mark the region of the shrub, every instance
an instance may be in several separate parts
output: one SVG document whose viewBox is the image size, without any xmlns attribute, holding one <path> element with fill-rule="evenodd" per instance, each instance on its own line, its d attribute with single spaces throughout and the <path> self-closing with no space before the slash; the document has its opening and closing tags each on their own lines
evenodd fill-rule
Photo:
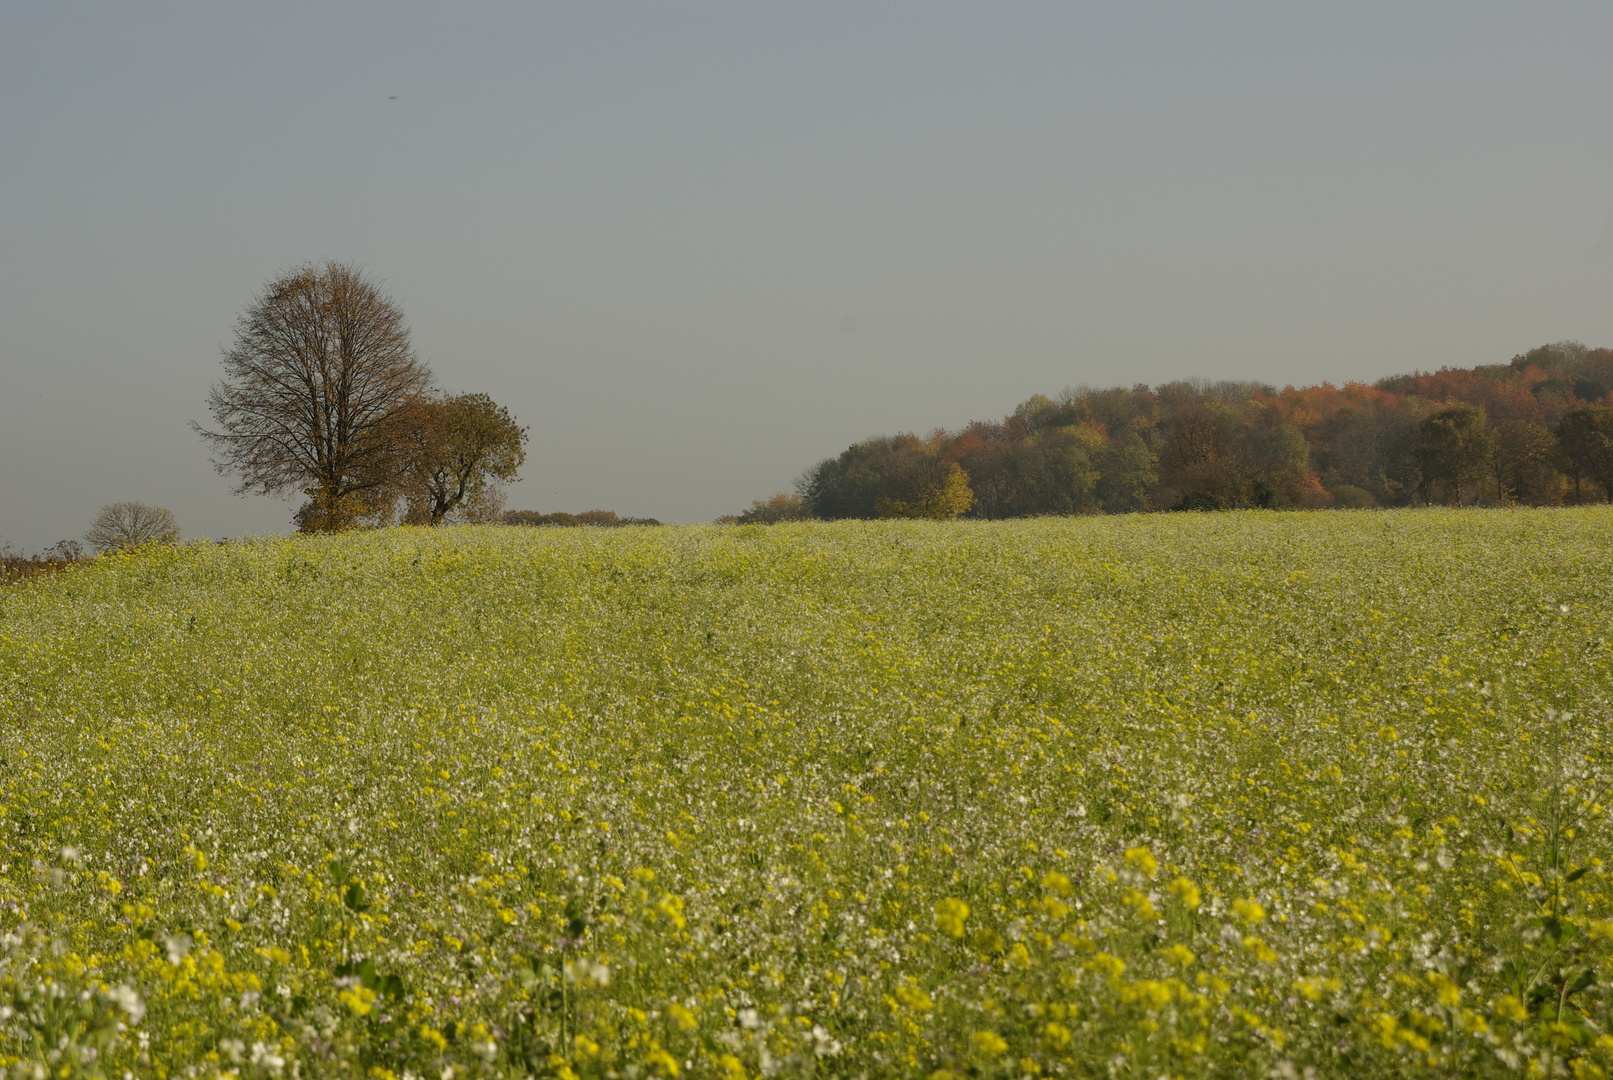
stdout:
<svg viewBox="0 0 1613 1080">
<path fill-rule="evenodd" d="M 98 553 L 137 547 L 147 543 L 173 543 L 179 539 L 180 529 L 172 513 L 165 509 L 137 502 L 121 502 L 102 507 L 85 538 Z"/>
</svg>

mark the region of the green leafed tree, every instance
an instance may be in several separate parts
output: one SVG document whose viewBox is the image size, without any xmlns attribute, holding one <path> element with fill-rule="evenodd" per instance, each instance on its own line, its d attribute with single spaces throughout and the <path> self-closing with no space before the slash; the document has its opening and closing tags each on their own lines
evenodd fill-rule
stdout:
<svg viewBox="0 0 1613 1080">
<path fill-rule="evenodd" d="M 1419 490 L 1425 502 L 1442 501 L 1459 506 L 1487 475 L 1493 455 L 1494 433 L 1487 424 L 1482 410 L 1475 405 L 1461 403 L 1442 408 L 1425 417 L 1419 427 L 1415 453 L 1421 475 Z"/>
<path fill-rule="evenodd" d="M 1575 502 L 1581 501 L 1583 484 L 1587 482 L 1601 487 L 1606 498 L 1613 502 L 1613 409 L 1602 406 L 1583 406 L 1569 411 L 1559 420 L 1556 435 L 1573 486 Z"/>
<path fill-rule="evenodd" d="M 1175 509 L 1214 510 L 1255 506 L 1254 480 L 1244 452 L 1241 414 L 1236 408 L 1214 397 L 1182 404 L 1171 417 L 1167 439 L 1160 460 L 1160 482 L 1172 498 L 1169 505 Z"/>
<path fill-rule="evenodd" d="M 771 524 L 808 519 L 810 515 L 801 496 L 793 493 L 780 492 L 766 500 L 754 500 L 750 508 L 739 515 L 735 520 L 737 524 Z"/>
</svg>

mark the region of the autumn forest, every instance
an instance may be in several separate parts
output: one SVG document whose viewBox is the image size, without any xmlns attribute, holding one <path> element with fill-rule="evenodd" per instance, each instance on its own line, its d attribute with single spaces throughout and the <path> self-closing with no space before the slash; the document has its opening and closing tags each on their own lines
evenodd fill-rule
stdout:
<svg viewBox="0 0 1613 1080">
<path fill-rule="evenodd" d="M 738 521 L 765 522 L 798 518 L 960 517 L 995 518 L 1156 510 L 1351 508 L 1434 504 L 1503 506 L 1599 502 L 1613 498 L 1613 350 L 1562 342 L 1534 349 L 1508 363 L 1390 377 L 1376 382 L 1277 389 L 1258 383 L 1183 381 L 1152 387 L 1065 390 L 1057 399 L 1034 395 L 1001 420 L 972 422 L 961 430 L 869 438 L 806 470 L 795 492 L 756 502 Z"/>
</svg>

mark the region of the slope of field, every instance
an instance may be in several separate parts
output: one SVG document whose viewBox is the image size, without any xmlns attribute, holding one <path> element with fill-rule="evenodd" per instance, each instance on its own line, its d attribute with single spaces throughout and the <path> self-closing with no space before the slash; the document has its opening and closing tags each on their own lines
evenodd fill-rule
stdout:
<svg viewBox="0 0 1613 1080">
<path fill-rule="evenodd" d="M 1602 1075 L 1608 1069 L 1613 902 L 1607 784 L 1613 776 L 1613 513 L 1582 510 L 1144 516 L 958 524 L 899 523 L 599 530 L 419 529 L 150 551 L 0 593 L 0 1060 L 16 1076 L 799 1076 Z"/>
</svg>

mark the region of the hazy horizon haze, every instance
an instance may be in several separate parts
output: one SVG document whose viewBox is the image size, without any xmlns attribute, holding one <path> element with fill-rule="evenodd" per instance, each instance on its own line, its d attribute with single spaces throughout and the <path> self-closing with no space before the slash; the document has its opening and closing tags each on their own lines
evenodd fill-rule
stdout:
<svg viewBox="0 0 1613 1080">
<path fill-rule="evenodd" d="M 1494 362 L 1559 339 L 1613 346 L 1613 71 L 1601 56 L 1613 38 L 1613 7 L 1449 4 L 1415 5 L 583 5 L 444 7 L 417 5 L 10 5 L 0 15 L 0 543 L 31 550 L 83 533 L 102 504 L 135 499 L 172 509 L 188 538 L 290 530 L 292 502 L 234 495 L 187 422 L 201 421 L 237 316 L 277 272 L 330 258 L 361 266 L 403 306 L 418 350 L 448 390 L 487 392 L 532 429 L 523 481 L 508 491 L 511 509 L 590 510 L 695 522 L 738 511 L 857 438 L 998 417 L 1035 392 L 1194 377 L 1305 384 Z"/>
</svg>

